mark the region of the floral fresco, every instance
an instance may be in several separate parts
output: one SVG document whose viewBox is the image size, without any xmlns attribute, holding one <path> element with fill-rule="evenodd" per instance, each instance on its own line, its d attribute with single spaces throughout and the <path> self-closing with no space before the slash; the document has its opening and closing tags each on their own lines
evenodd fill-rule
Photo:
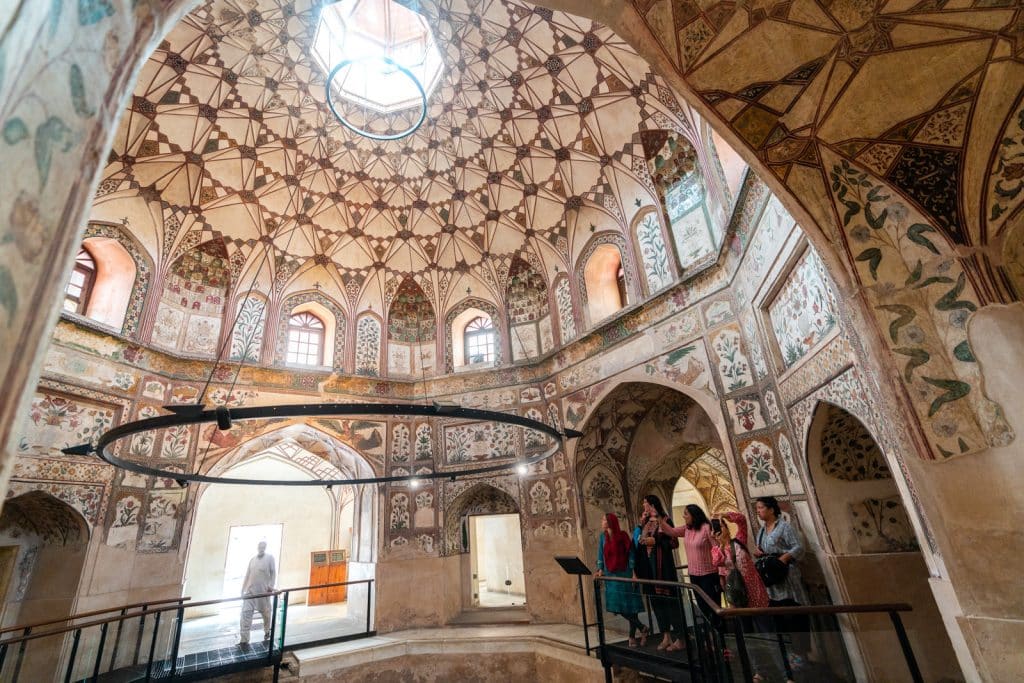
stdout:
<svg viewBox="0 0 1024 683">
<path fill-rule="evenodd" d="M 21 453 L 51 454 L 64 448 L 93 441 L 102 433 L 113 425 L 118 412 L 117 408 L 76 397 L 40 392 L 34 398 L 29 411 L 29 425 L 20 443 Z"/>
<path fill-rule="evenodd" d="M 499 423 L 469 423 L 455 426 L 444 426 L 445 453 L 447 462 L 451 464 L 482 460 L 516 457 L 515 432 L 516 428 L 510 425 Z"/>
<path fill-rule="evenodd" d="M 825 341 L 837 326 L 836 298 L 830 279 L 820 258 L 812 248 L 808 247 L 787 276 L 783 286 L 768 307 L 773 332 L 777 341 L 785 367 L 789 368 Z"/>
</svg>

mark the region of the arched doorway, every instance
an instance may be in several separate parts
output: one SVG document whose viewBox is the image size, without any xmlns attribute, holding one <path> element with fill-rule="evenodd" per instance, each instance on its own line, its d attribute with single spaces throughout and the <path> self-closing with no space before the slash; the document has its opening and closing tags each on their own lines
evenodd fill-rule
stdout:
<svg viewBox="0 0 1024 683">
<path fill-rule="evenodd" d="M 834 404 L 818 404 L 808 433 L 807 448 L 808 467 L 815 499 L 825 531 L 821 544 L 821 564 L 834 570 L 825 574 L 832 594 L 841 602 L 910 603 L 914 611 L 902 616 L 926 681 L 962 680 L 959 667 L 928 582 L 929 574 L 914 531 L 886 459 L 870 432 L 855 416 Z M 886 681 L 909 680 L 898 645 L 885 617 L 862 617 L 842 623 L 849 650 L 855 658 L 859 655 L 863 675 Z"/>
<path fill-rule="evenodd" d="M 267 485 L 241 486 L 202 486 L 192 513 L 184 591 L 195 600 L 239 597 L 246 568 L 260 541 L 267 542 L 267 552 L 275 557 L 277 573 L 275 587 L 279 589 L 374 577 L 376 554 L 376 488 L 369 486 L 345 486 L 296 488 Z M 306 424 L 298 423 L 255 436 L 208 463 L 205 472 L 219 476 L 268 480 L 323 480 L 373 476 L 373 469 L 357 451 L 332 436 Z M 289 593 L 288 641 L 323 639 L 325 628 L 342 635 L 362 629 L 366 619 L 366 585 Z M 185 640 L 201 641 L 207 650 L 212 642 L 230 644 L 238 641 L 238 601 L 188 614 Z"/>
<path fill-rule="evenodd" d="M 3 596 L 3 625 L 27 624 L 65 617 L 73 613 L 91 532 L 88 524 L 78 511 L 46 492 L 31 491 L 7 500 L 0 515 L 0 590 Z M 59 669 L 65 644 L 64 636 L 35 640 L 27 650 L 21 670 L 21 680 L 49 680 Z"/>
<path fill-rule="evenodd" d="M 464 613 L 468 610 L 495 608 L 524 608 L 527 600 L 523 567 L 523 543 L 519 504 L 513 496 L 504 490 L 488 484 L 478 483 L 462 491 L 445 509 L 444 534 L 444 552 L 448 555 L 460 555 L 459 574 L 461 579 L 462 609 Z"/>
<path fill-rule="evenodd" d="M 623 528 L 630 528 L 637 520 L 637 510 L 644 495 L 655 494 L 668 506 L 672 504 L 674 492 L 681 479 L 698 494 L 711 514 L 738 508 L 735 485 L 723 452 L 718 431 L 703 408 L 682 392 L 661 385 L 641 382 L 628 382 L 619 385 L 607 394 L 585 422 L 575 453 L 575 470 L 583 504 L 582 524 L 585 556 L 591 567 L 595 561 L 601 518 L 606 512 L 615 512 L 622 520 Z"/>
</svg>

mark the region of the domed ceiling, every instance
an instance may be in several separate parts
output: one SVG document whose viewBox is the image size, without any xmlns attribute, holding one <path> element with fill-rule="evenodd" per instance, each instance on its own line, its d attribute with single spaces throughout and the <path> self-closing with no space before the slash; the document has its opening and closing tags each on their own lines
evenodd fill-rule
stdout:
<svg viewBox="0 0 1024 683">
<path fill-rule="evenodd" d="M 183 19 L 143 67 L 134 96 L 122 120 L 98 193 L 92 218 L 124 219 L 161 264 L 168 264 L 188 248 L 221 236 L 240 288 L 257 271 L 262 285 L 289 288 L 311 270 L 337 285 L 352 307 L 381 298 L 390 282 L 412 273 L 442 310 L 457 290 L 500 300 L 512 258 L 518 253 L 547 272 L 572 268 L 575 255 L 596 230 L 623 230 L 637 211 L 657 201 L 645 159 L 642 130 L 660 147 L 666 130 L 692 137 L 693 115 L 621 38 L 592 21 L 510 0 L 448 0 L 420 4 L 445 53 L 441 81 L 431 96 L 427 119 L 414 135 L 399 141 L 377 143 L 341 127 L 325 104 L 323 72 L 309 53 L 321 4 L 310 0 L 207 0 Z"/>
</svg>

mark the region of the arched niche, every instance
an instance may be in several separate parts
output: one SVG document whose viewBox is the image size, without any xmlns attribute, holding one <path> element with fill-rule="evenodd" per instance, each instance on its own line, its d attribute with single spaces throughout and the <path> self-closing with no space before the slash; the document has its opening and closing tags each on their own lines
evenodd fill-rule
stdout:
<svg viewBox="0 0 1024 683">
<path fill-rule="evenodd" d="M 583 264 L 582 273 L 589 327 L 593 327 L 602 321 L 610 317 L 629 304 L 629 296 L 625 281 L 625 273 L 622 252 L 618 246 L 608 243 L 596 246 Z"/>
<path fill-rule="evenodd" d="M 518 256 L 513 258 L 509 271 L 505 298 L 510 326 L 509 339 L 513 361 L 536 357 L 550 351 L 554 345 L 551 315 L 547 286 L 542 274 L 523 258 Z"/>
<path fill-rule="evenodd" d="M 109 266 L 106 271 L 111 277 L 101 289 L 101 295 L 110 303 L 100 304 L 95 317 L 90 310 L 86 315 L 118 330 L 126 336 L 133 337 L 138 333 L 147 294 L 152 280 L 153 266 L 151 257 L 135 238 L 117 226 L 104 223 L 90 222 L 85 229 L 83 245 L 88 244 L 91 252 L 100 267 L 106 262 Z"/>
<path fill-rule="evenodd" d="M 387 362 L 388 374 L 394 376 L 410 376 L 433 375 L 436 368 L 435 362 L 437 326 L 435 310 L 422 288 L 411 278 L 406 278 L 395 291 L 388 309 L 387 326 Z"/>
<path fill-rule="evenodd" d="M 831 570 L 825 577 L 834 584 L 829 590 L 842 602 L 908 602 L 914 611 L 903 616 L 909 636 L 926 680 L 939 680 L 959 668 L 929 584 L 929 572 L 886 457 L 871 433 L 854 415 L 833 404 L 821 402 L 815 408 L 807 436 L 807 465 L 816 506 L 826 533 L 821 565 Z M 856 668 L 877 680 L 909 680 L 904 668 L 894 672 L 891 664 L 902 656 L 890 633 L 867 617 L 860 617 L 843 632 Z"/>
<path fill-rule="evenodd" d="M 165 350 L 203 357 L 216 357 L 230 277 L 228 256 L 222 240 L 216 239 L 200 244 L 186 252 L 173 262 L 166 275 L 152 331 L 152 344 Z"/>
<path fill-rule="evenodd" d="M 137 268 L 132 257 L 117 240 L 109 237 L 92 237 L 83 241 L 82 248 L 91 258 L 94 269 L 87 296 L 80 314 L 113 329 L 121 330 L 125 319 L 137 274 Z"/>
<path fill-rule="evenodd" d="M 504 362 L 504 327 L 496 305 L 476 297 L 471 297 L 462 300 L 447 313 L 445 321 L 446 344 L 446 367 L 449 372 L 456 371 L 460 368 L 494 367 Z M 484 317 L 490 321 L 494 329 L 494 343 L 495 357 L 493 362 L 467 363 L 465 344 L 465 334 L 467 326 L 478 317 Z"/>
<path fill-rule="evenodd" d="M 346 319 L 343 309 L 336 301 L 316 291 L 308 291 L 291 295 L 282 303 L 278 323 L 275 362 L 282 365 L 287 364 L 289 328 L 289 323 L 292 316 L 302 313 L 310 313 L 322 321 L 324 343 L 322 351 L 323 357 L 322 366 L 326 368 L 340 367 L 344 362 L 345 355 Z"/>
<path fill-rule="evenodd" d="M 60 618 L 74 613 L 90 536 L 89 525 L 81 513 L 45 491 L 30 491 L 6 500 L 0 518 L 0 578 L 3 595 L 2 625 L 26 624 Z M 21 680 L 51 680 L 66 660 L 63 652 L 66 638 L 45 638 L 28 647 L 21 670 Z"/>
</svg>

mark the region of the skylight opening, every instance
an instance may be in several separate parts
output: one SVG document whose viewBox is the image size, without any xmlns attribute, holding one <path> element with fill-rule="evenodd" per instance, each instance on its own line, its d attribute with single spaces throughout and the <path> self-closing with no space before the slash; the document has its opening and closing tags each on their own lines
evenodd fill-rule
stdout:
<svg viewBox="0 0 1024 683">
<path fill-rule="evenodd" d="M 391 0 L 340 0 L 322 9 L 313 45 L 313 57 L 327 75 L 340 65 L 333 82 L 335 96 L 361 107 L 367 107 L 383 114 L 398 112 L 414 107 L 423 107 L 440 79 L 443 61 L 432 32 L 424 16 Z"/>
</svg>

